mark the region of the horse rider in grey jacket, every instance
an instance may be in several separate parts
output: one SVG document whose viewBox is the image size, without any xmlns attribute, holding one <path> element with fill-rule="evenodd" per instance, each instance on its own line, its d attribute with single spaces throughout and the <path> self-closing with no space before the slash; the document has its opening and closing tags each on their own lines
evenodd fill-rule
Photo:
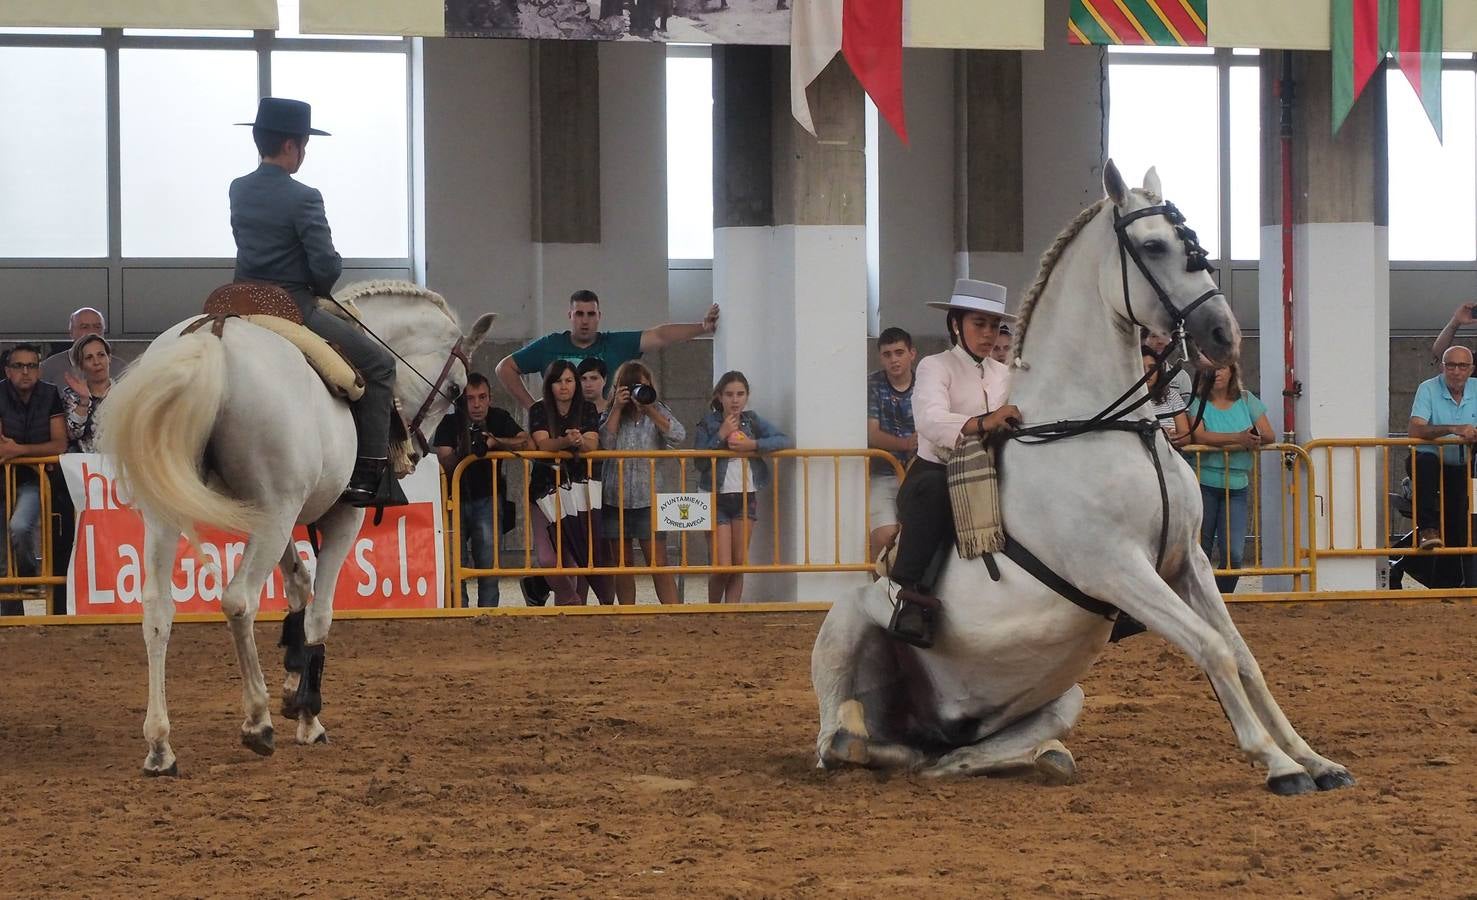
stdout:
<svg viewBox="0 0 1477 900">
<path fill-rule="evenodd" d="M 356 506 L 385 505 L 391 493 L 388 469 L 389 422 L 392 410 L 395 363 L 388 350 L 364 331 L 318 308 L 316 297 L 329 296 L 342 271 L 342 260 L 334 247 L 320 191 L 291 178 L 302 167 L 308 135 L 329 135 L 311 126 L 310 104 L 295 100 L 269 97 L 261 99 L 255 121 L 249 124 L 262 161 L 256 170 L 232 181 L 229 192 L 231 225 L 237 248 L 235 281 L 272 283 L 286 290 L 299 306 L 305 326 L 339 348 L 367 382 L 362 398 L 351 405 L 358 441 L 358 458 L 341 500 Z"/>
</svg>

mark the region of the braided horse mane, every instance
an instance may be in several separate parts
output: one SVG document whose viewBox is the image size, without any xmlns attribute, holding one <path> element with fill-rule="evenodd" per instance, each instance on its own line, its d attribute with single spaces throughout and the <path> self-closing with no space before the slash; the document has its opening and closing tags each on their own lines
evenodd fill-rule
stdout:
<svg viewBox="0 0 1477 900">
<path fill-rule="evenodd" d="M 447 316 L 452 321 L 460 326 L 460 319 L 441 294 L 412 282 L 390 279 L 378 279 L 352 283 L 334 295 L 337 300 L 351 311 L 355 318 L 360 318 L 356 301 L 366 297 L 388 295 L 410 297 L 424 300 Z M 329 312 L 338 312 L 330 307 Z"/>
<path fill-rule="evenodd" d="M 1025 368 L 1021 355 L 1031 318 L 1055 267 L 1067 248 L 1093 218 L 1111 201 L 1105 196 L 1081 211 L 1058 235 L 1041 258 L 1037 277 L 1028 290 L 1020 308 L 1018 329 L 1014 339 L 1013 353 L 1016 367 Z"/>
</svg>

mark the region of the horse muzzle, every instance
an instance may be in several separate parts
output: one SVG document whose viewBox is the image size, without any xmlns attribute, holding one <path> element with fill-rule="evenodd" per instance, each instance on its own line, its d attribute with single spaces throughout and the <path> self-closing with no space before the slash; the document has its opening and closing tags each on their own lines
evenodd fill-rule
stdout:
<svg viewBox="0 0 1477 900">
<path fill-rule="evenodd" d="M 1228 303 L 1223 296 L 1217 296 L 1195 308 L 1185 320 L 1186 331 L 1203 354 L 1216 364 L 1227 364 L 1237 362 L 1239 358 L 1241 339 L 1241 332 Z"/>
</svg>

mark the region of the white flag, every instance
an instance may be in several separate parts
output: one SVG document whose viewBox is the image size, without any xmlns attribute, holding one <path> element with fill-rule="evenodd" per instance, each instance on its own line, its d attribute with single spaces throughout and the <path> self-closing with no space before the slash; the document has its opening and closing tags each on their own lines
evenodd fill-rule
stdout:
<svg viewBox="0 0 1477 900">
<path fill-rule="evenodd" d="M 792 115 L 807 131 L 816 135 L 806 93 L 807 86 L 818 77 L 842 47 L 843 23 L 843 0 L 792 0 L 791 71 Z"/>
</svg>

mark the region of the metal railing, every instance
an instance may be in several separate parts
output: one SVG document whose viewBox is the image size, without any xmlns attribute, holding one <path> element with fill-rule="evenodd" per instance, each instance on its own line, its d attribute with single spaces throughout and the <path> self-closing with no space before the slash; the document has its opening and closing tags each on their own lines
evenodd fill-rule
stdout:
<svg viewBox="0 0 1477 900">
<path fill-rule="evenodd" d="M 4 569 L 0 574 L 0 603 L 7 605 L 40 600 L 50 612 L 53 587 L 66 584 L 66 574 L 53 575 L 56 551 L 55 536 L 60 520 L 53 522 L 55 516 L 50 475 L 47 469 L 59 462 L 56 456 L 42 457 L 18 457 L 4 463 L 3 519 L 0 523 L 0 540 L 3 544 Z M 17 553 L 15 535 L 11 534 L 10 525 L 23 485 L 30 480 L 22 473 L 29 473 L 37 486 L 38 511 L 35 525 L 37 556 L 34 575 L 17 574 L 22 568 Z"/>
</svg>

